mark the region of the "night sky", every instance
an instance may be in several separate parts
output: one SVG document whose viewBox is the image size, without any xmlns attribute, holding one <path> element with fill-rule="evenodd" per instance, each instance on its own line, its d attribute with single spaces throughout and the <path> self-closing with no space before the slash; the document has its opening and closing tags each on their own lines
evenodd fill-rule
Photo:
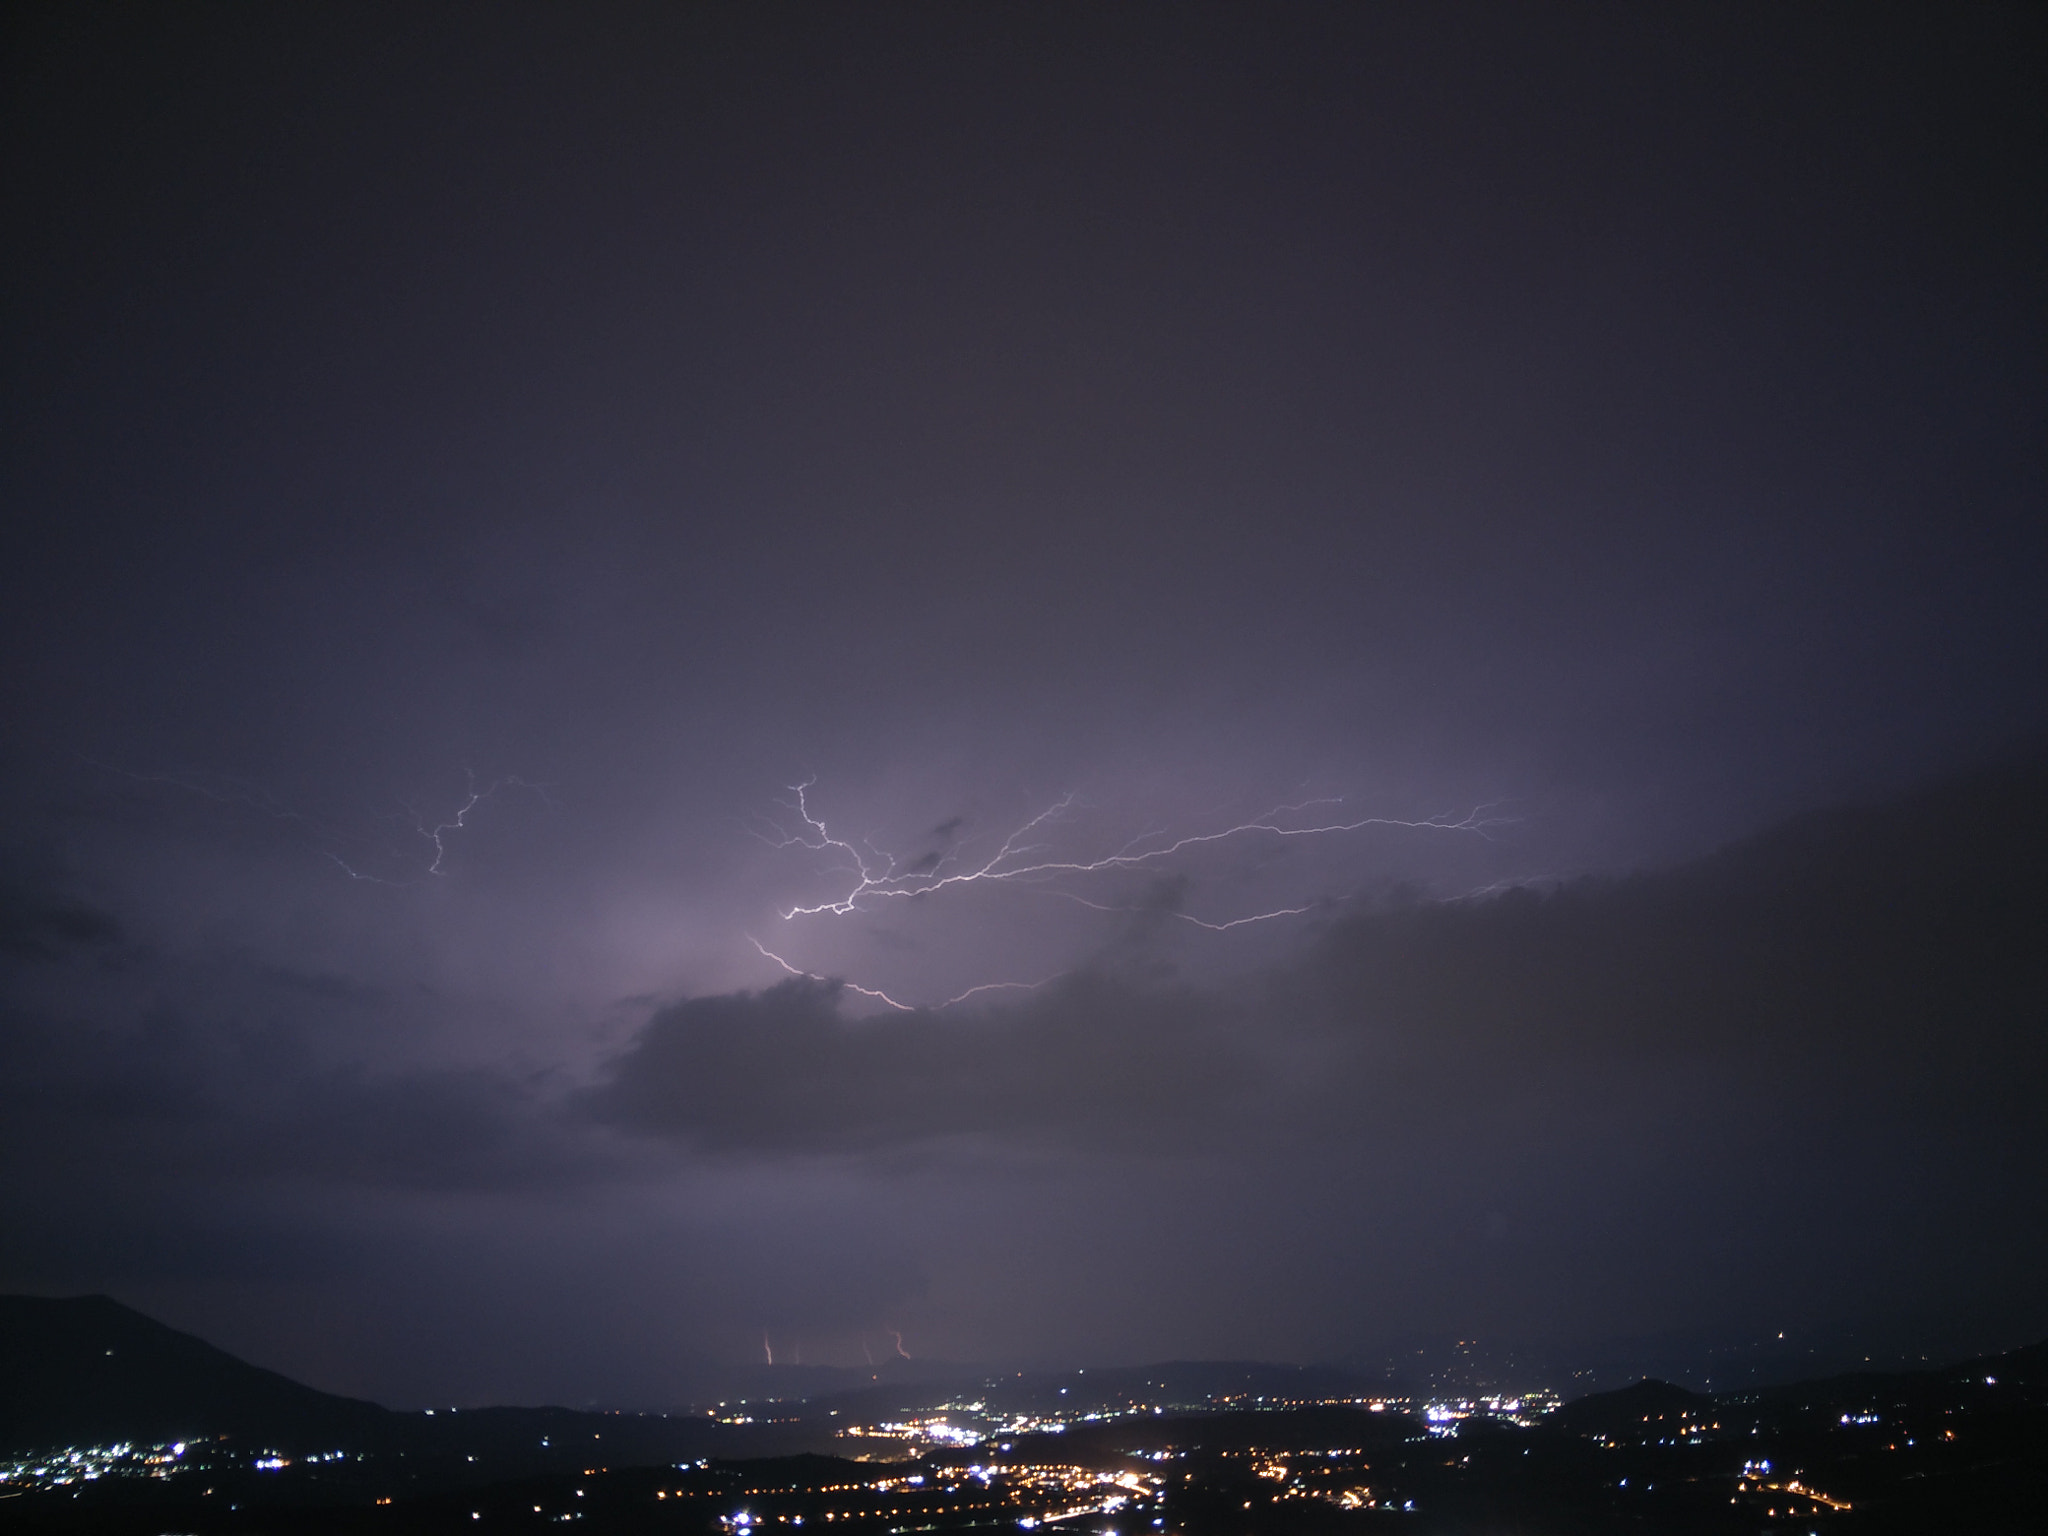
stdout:
<svg viewBox="0 0 2048 1536">
<path fill-rule="evenodd" d="M 63 6 L 11 8 L 6 45 L 0 598 L 0 1290 L 104 1292 L 313 1384 L 393 1402 L 671 1403 L 746 1361 L 857 1364 L 895 1354 L 1029 1366 L 1224 1357 L 1356 1362 L 1445 1335 L 1558 1354 L 1671 1329 L 1826 1332 L 1881 1319 L 1970 1350 L 2048 1334 L 2048 881 L 2048 14 L 2033 6 Z"/>
</svg>

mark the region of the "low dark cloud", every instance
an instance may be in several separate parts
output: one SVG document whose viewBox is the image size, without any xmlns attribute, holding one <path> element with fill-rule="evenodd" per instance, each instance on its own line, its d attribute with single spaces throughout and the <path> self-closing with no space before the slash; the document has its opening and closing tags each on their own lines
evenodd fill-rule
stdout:
<svg viewBox="0 0 2048 1536">
<path fill-rule="evenodd" d="M 110 914 L 72 896 L 40 870 L 8 861 L 0 864 L 0 957 L 16 960 L 51 960 L 116 944 L 123 937 L 120 923 Z"/>
<path fill-rule="evenodd" d="M 871 1151 L 947 1136 L 1066 1141 L 1096 1148 L 1181 1142 L 1235 1113 L 1263 1076 L 1261 1052 L 1219 998 L 1191 992 L 1145 990 L 1103 975 L 1087 973 L 1048 985 L 1030 1002 L 1001 1007 L 843 1017 L 838 985 L 796 978 L 762 992 L 688 1000 L 660 1013 L 646 1025 L 587 1104 L 596 1117 L 630 1129 L 668 1134 L 705 1150 L 761 1153 Z"/>
<path fill-rule="evenodd" d="M 16 1026 L 5 1031 L 14 1071 L 0 1098 L 9 1124 L 0 1138 L 0 1165 L 26 1181 L 60 1170 L 66 1183 L 103 1185 L 102 1192 L 80 1206 L 81 1217 L 106 1221 L 128 1181 L 203 1180 L 222 1184 L 420 1190 L 530 1189 L 587 1180 L 608 1161 L 572 1124 L 565 1125 L 534 1086 L 485 1069 L 374 1070 L 265 1059 L 259 1045 L 222 1037 L 185 1019 L 162 1015 L 136 1035 L 53 1041 L 48 1031 Z"/>
<path fill-rule="evenodd" d="M 418 1189 L 523 1187 L 585 1176 L 592 1143 L 549 1107 L 561 1095 L 557 1071 L 396 1059 L 381 1064 L 337 1031 L 388 998 L 381 986 L 232 954 L 180 961 L 124 936 L 115 919 L 71 901 L 55 883 L 18 887 L 13 903 L 29 933 L 64 939 L 10 946 L 0 989 L 0 1166 L 24 1181 L 55 1171 L 66 1182 L 105 1182 L 88 1207 L 94 1220 L 110 1219 L 123 1182 L 185 1179 Z"/>
</svg>

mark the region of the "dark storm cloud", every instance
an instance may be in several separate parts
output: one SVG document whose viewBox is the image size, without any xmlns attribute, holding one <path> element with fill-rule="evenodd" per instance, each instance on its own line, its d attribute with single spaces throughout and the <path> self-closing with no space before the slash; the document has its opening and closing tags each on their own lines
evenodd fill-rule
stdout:
<svg viewBox="0 0 2048 1536">
<path fill-rule="evenodd" d="M 1956 785 L 1878 810 L 1820 815 L 1675 871 L 1442 903 L 1419 901 L 1341 918 L 1299 962 L 1211 989 L 1173 989 L 1085 973 L 1021 1000 L 968 1009 L 844 1018 L 835 986 L 796 979 L 761 993 L 691 999 L 653 1017 L 587 1104 L 603 1120 L 711 1150 L 762 1155 L 878 1150 L 947 1137 L 1162 1154 L 1303 1144 L 1381 1146 L 1455 1124 L 1469 1138 L 1489 1124 L 1526 1125 L 1529 1104 L 1634 1100 L 1737 1140 L 1777 1116 L 1833 1131 L 1861 1116 L 1864 1136 L 1914 1123 L 2040 1141 L 2034 1109 L 2048 1084 L 2048 954 L 2038 940 L 2048 913 L 2048 773 L 2028 769 Z M 1553 1125 L 1551 1138 L 1577 1135 L 1584 1121 Z"/>
<path fill-rule="evenodd" d="M 0 859 L 0 955 L 17 960 L 51 960 L 116 944 L 123 934 L 115 917 L 71 896 L 55 878 L 32 862 Z"/>
<path fill-rule="evenodd" d="M 2031 769 L 1928 792 L 1878 810 L 1820 813 L 1671 872 L 1573 883 L 1549 895 L 1517 890 L 1496 898 L 1362 918 L 1322 946 L 1311 984 L 1425 1050 L 1470 1050 L 1475 1066 L 1629 1053 L 1662 1057 L 1737 1054 L 1766 1071 L 1829 1064 L 1831 1077 L 1849 1080 L 1902 1056 L 1944 1061 L 1988 1090 L 1999 1090 L 2005 1067 L 2039 1067 L 2038 1009 L 2048 993 L 2048 959 L 2030 939 L 2044 914 L 2044 889 L 2035 872 L 2048 845 L 2047 774 Z M 1912 1075 L 1886 1077 L 1893 1086 L 1925 1082 Z"/>
<path fill-rule="evenodd" d="M 108 1179 L 117 1205 L 123 1180 L 199 1179 L 226 1183 L 474 1191 L 541 1188 L 586 1181 L 607 1164 L 581 1139 L 560 1133 L 542 1095 L 486 1070 L 373 1074 L 358 1070 L 303 1072 L 251 1062 L 245 1044 L 209 1041 L 203 1028 L 159 1015 L 140 1036 L 100 1037 L 55 1048 L 46 1032 L 13 1025 L 4 1034 L 16 1068 L 0 1099 L 9 1123 L 0 1140 L 0 1160 L 23 1181 L 63 1169 L 68 1177 Z M 104 1191 L 79 1216 L 98 1223 L 113 1216 Z"/>
<path fill-rule="evenodd" d="M 1096 1148 L 1126 1144 L 1135 1150 L 1186 1139 L 1233 1111 L 1260 1072 L 1255 1044 L 1240 1037 L 1210 998 L 1190 993 L 1150 992 L 1102 976 L 1084 975 L 1050 985 L 1031 1003 L 980 1011 L 887 1013 L 850 1021 L 838 1011 L 838 987 L 796 978 L 761 993 L 694 999 L 665 1010 L 645 1025 L 589 1106 L 598 1117 L 632 1129 L 671 1134 L 708 1150 L 768 1153 L 873 1150 L 947 1136 L 1067 1140 Z"/>
<path fill-rule="evenodd" d="M 114 919 L 69 901 L 55 887 L 12 900 L 35 943 L 14 946 L 0 985 L 0 1050 L 9 1065 L 0 1086 L 0 1160 L 23 1180 L 55 1168 L 110 1178 L 208 1178 L 416 1188 L 527 1186 L 587 1176 L 591 1151 L 559 1133 L 546 1073 L 516 1074 L 501 1067 L 411 1065 L 385 1069 L 336 1055 L 326 1041 L 337 1020 L 385 1001 L 382 988 L 239 957 L 218 958 L 201 968 L 171 963 L 145 946 L 122 942 Z M 45 938 L 53 932 L 68 941 L 62 950 Z M 107 1205 L 95 1204 L 94 1219 L 107 1219 Z"/>
<path fill-rule="evenodd" d="M 302 1283 L 349 1273 L 360 1262 L 352 1234 L 287 1213 L 260 1213 L 222 1208 L 222 1201 L 146 1184 L 121 1202 L 117 1191 L 72 1187 L 60 1198 L 37 1198 L 35 1191 L 14 1190 L 0 1205 L 7 1225 L 13 1287 L 62 1293 L 88 1289 L 96 1283 L 121 1288 L 196 1282 L 220 1285 Z M 94 1202 L 95 1220 L 80 1220 L 78 1206 L 82 1198 Z"/>
</svg>

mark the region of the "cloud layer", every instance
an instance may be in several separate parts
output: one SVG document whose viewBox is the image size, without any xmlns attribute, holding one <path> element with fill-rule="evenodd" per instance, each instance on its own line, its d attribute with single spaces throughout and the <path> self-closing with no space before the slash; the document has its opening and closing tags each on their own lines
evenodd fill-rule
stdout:
<svg viewBox="0 0 2048 1536">
<path fill-rule="evenodd" d="M 825 1358 L 919 1318 L 927 1333 L 1035 1358 L 1104 1298 L 1065 1266 L 1093 1247 L 1103 1284 L 1150 1307 L 1114 1325 L 1162 1353 L 1195 1350 L 1235 1307 L 1256 1308 L 1247 1350 L 1337 1353 L 1397 1332 L 1375 1318 L 1479 1316 L 1498 1331 L 1552 1339 L 1716 1317 L 1730 1325 L 1804 1309 L 1944 1309 L 1991 1332 L 2033 1326 L 2015 1277 L 2047 1258 L 2038 1217 L 2048 1206 L 2042 860 L 2048 853 L 2048 770 L 1992 773 L 1880 809 L 1823 814 L 1668 871 L 1441 903 L 1408 898 L 1338 912 L 1292 959 L 1219 982 L 1176 982 L 1153 969 L 1142 935 L 1038 991 L 972 1008 L 861 1014 L 832 982 L 804 980 L 658 1006 L 595 1071 L 372 1061 L 336 1046 L 335 1022 L 384 1005 L 376 991 L 250 963 L 191 973 L 59 892 L 17 881 L 3 1097 L 9 1229 L 33 1239 L 12 1261 L 12 1283 L 65 1287 L 92 1273 L 175 1294 L 228 1266 L 290 1291 L 317 1275 L 388 1287 L 390 1265 L 464 1275 L 450 1242 L 586 1269 L 626 1264 L 617 1325 L 630 1331 L 664 1293 L 690 1307 L 693 1349 L 777 1327 Z M 501 1213 L 483 1245 L 455 1203 Z M 1332 1329 L 1333 1286 L 1370 1305 Z"/>
</svg>

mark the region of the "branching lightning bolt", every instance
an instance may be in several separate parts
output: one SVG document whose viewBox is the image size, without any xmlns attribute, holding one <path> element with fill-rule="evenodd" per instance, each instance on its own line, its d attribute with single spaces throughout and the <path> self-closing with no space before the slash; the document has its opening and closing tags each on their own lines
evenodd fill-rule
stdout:
<svg viewBox="0 0 2048 1536">
<path fill-rule="evenodd" d="M 1343 803 L 1335 798 L 1276 806 L 1259 817 L 1212 832 L 1185 835 L 1155 847 L 1140 846 L 1166 833 L 1144 832 L 1113 853 L 1094 859 L 1066 860 L 1037 857 L 1046 845 L 1025 840 L 1054 823 L 1075 804 L 1075 795 L 1066 795 L 1010 834 L 990 858 L 970 869 L 944 873 L 950 854 L 928 870 L 901 871 L 895 857 L 834 835 L 807 805 L 812 780 L 790 788 L 796 800 L 784 803 L 801 818 L 803 830 L 793 833 L 774 823 L 775 837 L 754 833 L 775 849 L 797 846 L 846 859 L 833 870 L 853 878 L 844 896 L 812 905 L 794 905 L 780 914 L 786 920 L 804 916 L 850 914 L 872 901 L 927 896 L 953 887 L 979 883 L 1036 882 L 1067 876 L 1135 869 L 1199 847 L 1259 834 L 1290 839 L 1341 835 L 1376 827 L 1484 834 L 1510 819 L 1490 816 L 1491 805 L 1481 806 L 1457 819 L 1444 815 L 1416 820 L 1377 816 L 1302 826 L 1283 825 L 1277 818 L 1318 806 Z M 1313 910 L 1297 908 L 1253 915 L 1223 924 L 1200 923 L 1217 930 Z"/>
<path fill-rule="evenodd" d="M 1342 798 L 1325 797 L 1277 805 L 1257 817 L 1210 831 L 1178 835 L 1157 827 L 1137 834 L 1111 853 L 1089 858 L 1054 857 L 1050 835 L 1078 802 L 1070 792 L 1017 826 L 986 859 L 967 864 L 955 848 L 908 864 L 877 847 L 870 836 L 856 839 L 835 833 L 808 803 L 814 779 L 790 787 L 791 800 L 779 802 L 797 818 L 791 827 L 768 819 L 746 830 L 773 849 L 799 848 L 827 857 L 823 872 L 846 877 L 845 891 L 829 900 L 789 906 L 778 914 L 786 922 L 805 917 L 850 915 L 891 899 L 919 898 L 978 884 L 1015 885 L 1099 911 L 1136 914 L 1152 911 L 1215 934 L 1324 910 L 1327 902 L 1281 907 L 1213 921 L 1182 911 L 1099 901 L 1057 885 L 1072 878 L 1142 870 L 1191 851 L 1237 839 L 1264 837 L 1279 839 L 1327 838 L 1378 828 L 1471 834 L 1482 837 L 1514 819 L 1492 814 L 1497 804 L 1480 805 L 1462 816 L 1442 814 L 1419 819 L 1379 816 L 1345 819 L 1305 814 L 1344 804 Z M 1055 977 L 1034 982 L 993 982 L 974 986 L 935 1006 L 946 1007 L 984 993 L 1002 990 L 1033 990 Z M 905 1012 L 911 1006 L 878 989 L 842 982 L 848 989 Z M 791 975 L 819 978 L 749 937 L 758 951 Z"/>
</svg>

